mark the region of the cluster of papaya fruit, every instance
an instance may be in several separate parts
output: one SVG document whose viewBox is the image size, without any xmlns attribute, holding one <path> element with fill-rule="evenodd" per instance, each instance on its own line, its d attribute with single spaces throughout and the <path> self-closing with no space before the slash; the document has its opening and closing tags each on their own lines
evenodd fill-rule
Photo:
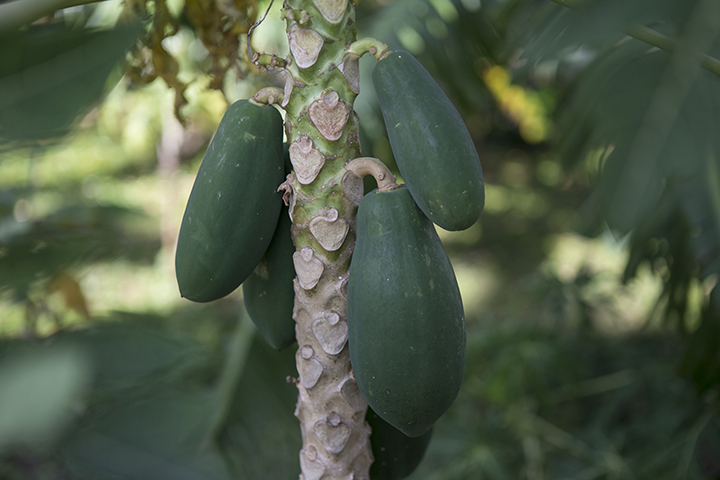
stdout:
<svg viewBox="0 0 720 480">
<path fill-rule="evenodd" d="M 348 321 L 351 364 L 360 390 L 376 414 L 409 437 L 422 437 L 454 401 L 459 391 L 465 368 L 465 338 L 463 305 L 453 269 L 432 223 L 448 230 L 464 230 L 477 221 L 484 206 L 484 184 L 480 162 L 472 140 L 459 114 L 424 67 L 406 51 L 394 51 L 379 61 L 372 75 L 392 150 L 406 186 L 384 191 L 376 190 L 366 195 L 360 203 L 357 216 L 357 240 L 351 263 L 348 287 Z"/>
<path fill-rule="evenodd" d="M 448 230 L 462 230 L 476 222 L 484 206 L 484 184 L 478 155 L 461 117 L 427 71 L 408 52 L 394 51 L 380 60 L 372 74 L 394 156 L 406 185 L 384 191 L 369 192 L 360 202 L 357 220 L 357 238 L 350 269 L 347 314 L 350 357 L 355 379 L 370 408 L 366 421 L 373 427 L 372 442 L 375 459 L 370 476 L 375 480 L 400 479 L 410 474 L 422 457 L 431 435 L 434 422 L 446 411 L 459 392 L 465 366 L 465 339 L 463 306 L 452 267 L 432 223 Z M 182 222 L 176 253 L 176 273 L 181 296 L 202 303 L 224 297 L 242 284 L 246 308 L 264 339 L 278 350 L 294 342 L 295 328 L 292 316 L 294 298 L 291 227 L 288 212 L 277 189 L 292 168 L 282 142 L 283 122 L 276 108 L 240 100 L 228 108 L 210 144 L 195 181 Z"/>
<path fill-rule="evenodd" d="M 290 228 L 290 218 L 277 189 L 291 168 L 288 153 L 283 147 L 283 119 L 273 106 L 261 106 L 242 99 L 227 109 L 209 146 L 196 177 L 184 214 L 178 239 L 175 261 L 176 274 L 181 296 L 196 302 L 208 302 L 226 296 L 242 284 L 246 308 L 264 339 L 274 348 L 279 350 L 293 343 L 295 335 L 292 313 L 294 300 L 292 255 L 294 251 Z"/>
</svg>

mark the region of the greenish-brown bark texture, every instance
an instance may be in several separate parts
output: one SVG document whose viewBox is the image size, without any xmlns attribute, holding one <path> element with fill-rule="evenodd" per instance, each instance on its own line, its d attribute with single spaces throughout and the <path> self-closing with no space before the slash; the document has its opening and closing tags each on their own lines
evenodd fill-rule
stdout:
<svg viewBox="0 0 720 480">
<path fill-rule="evenodd" d="M 367 406 L 352 375 L 347 343 L 348 331 L 346 318 L 348 269 L 355 241 L 355 222 L 357 206 L 362 198 L 363 186 L 361 177 L 345 169 L 346 162 L 360 156 L 358 118 L 352 107 L 359 90 L 358 60 L 371 47 L 356 40 L 354 4 L 347 0 L 286 0 L 282 12 L 287 24 L 287 35 L 290 48 L 290 62 L 271 60 L 263 63 L 275 69 L 285 80 L 284 92 L 275 94 L 275 98 L 286 111 L 286 130 L 293 172 L 282 186 L 293 224 L 293 238 L 296 248 L 293 259 L 296 272 L 294 317 L 298 344 L 296 360 L 299 377 L 296 382 L 299 394 L 295 415 L 299 419 L 302 432 L 303 446 L 300 454 L 301 480 L 353 480 L 369 479 L 369 469 L 373 459 L 369 440 L 370 430 L 365 421 Z"/>
</svg>

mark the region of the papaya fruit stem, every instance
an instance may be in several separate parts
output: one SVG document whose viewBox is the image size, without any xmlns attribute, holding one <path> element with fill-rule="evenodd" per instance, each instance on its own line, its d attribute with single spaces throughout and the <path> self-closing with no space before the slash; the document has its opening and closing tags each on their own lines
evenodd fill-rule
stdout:
<svg viewBox="0 0 720 480">
<path fill-rule="evenodd" d="M 282 68 L 287 67 L 288 61 L 274 54 L 260 53 L 255 52 L 252 58 L 252 62 L 259 68 L 265 66 L 274 67 L 278 67 Z"/>
<path fill-rule="evenodd" d="M 372 175 L 376 180 L 378 187 L 378 191 L 383 192 L 393 190 L 400 187 L 396 182 L 396 178 L 383 162 L 378 159 L 371 157 L 358 157 L 346 163 L 345 169 L 363 178 L 366 175 Z"/>
<path fill-rule="evenodd" d="M 275 87 L 267 87 L 258 91 L 250 100 L 252 102 L 261 105 L 271 105 L 281 103 L 284 98 L 284 93 L 282 89 Z"/>
<path fill-rule="evenodd" d="M 361 57 L 366 53 L 369 53 L 375 57 L 378 62 L 387 55 L 390 51 L 385 43 L 371 37 L 367 37 L 354 42 L 347 48 L 347 52 L 356 54 Z"/>
</svg>

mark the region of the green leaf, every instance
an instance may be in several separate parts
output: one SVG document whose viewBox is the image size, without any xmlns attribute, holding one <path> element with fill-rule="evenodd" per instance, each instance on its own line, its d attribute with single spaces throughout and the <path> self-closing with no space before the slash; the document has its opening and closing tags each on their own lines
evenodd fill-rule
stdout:
<svg viewBox="0 0 720 480">
<path fill-rule="evenodd" d="M 26 142 L 46 139 L 66 134 L 81 115 L 98 102 L 108 88 L 111 74 L 141 31 L 138 24 L 121 25 L 111 30 L 99 31 L 71 29 L 56 24 L 33 26 L 24 31 L 13 32 L 0 36 L 0 141 Z"/>
<path fill-rule="evenodd" d="M 210 480 L 271 478 L 281 480 L 296 479 L 299 473 L 300 427 L 293 414 L 298 389 L 285 379 L 296 373 L 294 351 L 277 353 L 255 334 L 251 321 L 242 321 L 230 341 L 234 344 L 221 374 L 209 367 L 216 367 L 206 349 L 191 338 L 136 322 L 153 320 L 139 317 L 132 322 L 102 324 L 83 330 L 56 335 L 52 340 L 62 347 L 75 347 L 87 352 L 96 371 L 93 387 L 87 396 L 87 410 L 79 420 L 79 427 L 65 438 L 59 452 L 80 478 L 102 480 L 120 477 L 135 480 Z"/>
<path fill-rule="evenodd" d="M 64 455 L 72 457 L 72 462 L 81 472 L 92 473 L 94 478 L 122 477 L 137 480 L 220 480 L 229 479 L 222 457 L 213 444 L 204 444 L 214 403 L 213 391 L 198 389 L 184 390 L 172 388 L 147 399 L 126 404 L 113 410 L 111 414 L 97 418 L 66 440 L 63 449 Z"/>
<path fill-rule="evenodd" d="M 17 222 L 11 215 L 0 219 L 0 292 L 8 288 L 26 290 L 36 281 L 50 277 L 59 271 L 81 263 L 122 257 L 134 261 L 151 261 L 161 245 L 151 220 L 144 214 L 135 210 L 112 206 L 88 206 L 76 205 L 63 208 L 44 218 L 32 221 Z"/>
<path fill-rule="evenodd" d="M 90 364 L 80 350 L 67 348 L 42 351 L 30 348 L 5 351 L 0 364 L 0 453 L 4 448 L 22 445 L 37 445 L 53 441 L 70 423 L 73 417 L 73 409 L 80 401 L 90 380 Z"/>
<path fill-rule="evenodd" d="M 295 384 L 287 382 L 286 378 L 296 376 L 295 353 L 292 348 L 277 352 L 266 344 L 259 335 L 256 335 L 245 364 L 220 442 L 235 478 L 242 480 L 264 478 L 276 480 L 296 480 L 300 471 L 298 453 L 302 446 L 299 423 L 293 414 L 298 394 Z"/>
<path fill-rule="evenodd" d="M 581 48 L 587 52 L 605 52 L 626 36 L 626 30 L 635 25 L 648 25 L 666 35 L 675 36 L 698 1 L 690 0 L 679 2 L 672 0 L 568 0 L 565 6 L 546 1 L 522 10 L 513 19 L 512 30 L 516 37 L 511 46 L 523 48 L 522 57 L 530 60 L 531 64 L 544 60 L 555 60 L 562 59 Z"/>
<path fill-rule="evenodd" d="M 618 65 L 617 60 L 627 58 L 623 52 L 637 52 L 637 44 L 617 48 L 615 53 L 598 60 L 597 78 L 578 88 L 575 100 L 562 124 L 568 129 L 565 138 L 570 140 L 568 151 L 579 151 L 577 140 L 587 140 L 585 152 L 594 147 L 611 146 L 611 152 L 604 165 L 599 184 L 599 194 L 606 219 L 611 227 L 625 234 L 638 225 L 657 205 L 666 183 L 695 175 L 703 168 L 705 156 L 712 150 L 720 105 L 717 99 L 717 79 L 707 72 L 700 70 L 695 58 L 718 33 L 718 25 L 705 23 L 699 10 L 685 28 L 689 29 L 673 54 L 660 51 L 650 51 Z"/>
<path fill-rule="evenodd" d="M 126 401 L 132 398 L 145 396 L 161 391 L 186 380 L 203 374 L 207 377 L 215 363 L 209 351 L 194 340 L 178 333 L 167 332 L 152 326 L 163 318 L 147 314 L 134 314 L 116 312 L 101 323 L 90 328 L 66 332 L 62 331 L 53 337 L 53 342 L 58 345 L 79 348 L 91 357 L 95 375 L 92 389 L 88 397 L 90 402 L 101 404 L 108 399 L 122 396 Z"/>
</svg>

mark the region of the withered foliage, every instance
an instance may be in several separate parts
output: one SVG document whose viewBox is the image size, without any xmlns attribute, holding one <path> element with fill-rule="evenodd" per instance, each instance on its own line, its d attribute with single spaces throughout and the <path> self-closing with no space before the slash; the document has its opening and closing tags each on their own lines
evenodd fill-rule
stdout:
<svg viewBox="0 0 720 480">
<path fill-rule="evenodd" d="M 127 0 L 124 14 L 147 19 L 147 32 L 137 43 L 131 54 L 128 62 L 127 73 L 130 79 L 137 84 L 148 84 L 160 76 L 175 92 L 175 115 L 184 125 L 185 121 L 180 109 L 187 103 L 185 92 L 188 85 L 178 78 L 179 68 L 178 60 L 163 45 L 163 40 L 178 33 L 181 25 L 193 29 L 194 33 L 207 50 L 210 64 L 206 71 L 210 78 L 209 88 L 222 90 L 225 77 L 232 68 L 239 78 L 243 78 L 252 66 L 245 55 L 240 51 L 243 38 L 257 19 L 258 7 L 256 0 L 186 0 L 180 13 L 176 16 L 170 11 L 166 0 Z"/>
</svg>

